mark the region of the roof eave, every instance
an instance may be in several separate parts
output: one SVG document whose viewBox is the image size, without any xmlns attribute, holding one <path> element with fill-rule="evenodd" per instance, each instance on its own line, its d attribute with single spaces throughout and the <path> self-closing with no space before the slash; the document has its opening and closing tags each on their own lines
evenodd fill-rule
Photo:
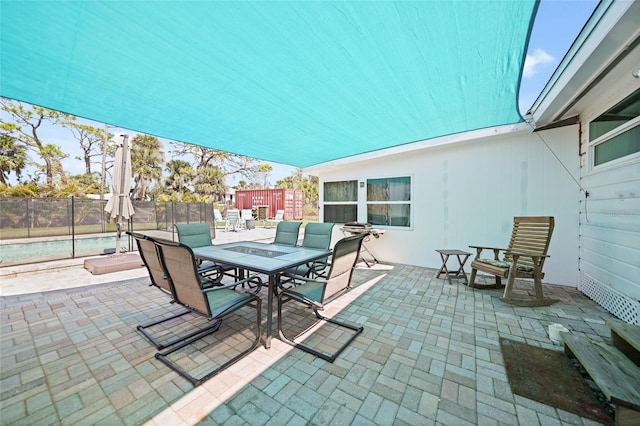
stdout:
<svg viewBox="0 0 640 426">
<path fill-rule="evenodd" d="M 640 2 L 613 1 L 600 3 L 568 52 L 527 114 L 531 116 L 537 127 L 546 126 L 553 122 L 577 115 L 580 111 L 579 101 L 588 91 L 632 50 L 636 47 L 640 36 L 640 29 L 637 24 L 637 20 L 640 15 Z"/>
<path fill-rule="evenodd" d="M 322 170 L 346 166 L 351 166 L 355 163 L 406 153 L 460 143 L 468 143 L 486 138 L 516 133 L 527 132 L 531 132 L 532 128 L 528 123 L 524 122 L 474 130 L 415 142 L 343 158 L 310 166 L 303 169 L 304 174 L 316 175 Z"/>
</svg>

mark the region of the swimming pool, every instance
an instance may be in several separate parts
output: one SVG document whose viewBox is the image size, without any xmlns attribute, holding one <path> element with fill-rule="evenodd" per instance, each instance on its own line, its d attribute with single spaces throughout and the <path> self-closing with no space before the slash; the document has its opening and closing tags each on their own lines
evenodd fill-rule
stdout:
<svg viewBox="0 0 640 426">
<path fill-rule="evenodd" d="M 62 257 L 73 257 L 73 245 L 71 239 L 56 239 L 58 240 L 36 241 L 25 240 L 25 242 L 4 244 L 0 244 L 0 258 L 3 261 L 15 261 L 54 256 L 59 258 Z M 114 250 L 116 245 L 116 239 L 115 234 L 108 236 L 76 238 L 75 243 L 75 257 L 87 256 L 88 255 L 105 253 L 105 250 Z M 126 247 L 128 243 L 127 235 L 123 235 L 121 239 L 121 246 Z"/>
</svg>

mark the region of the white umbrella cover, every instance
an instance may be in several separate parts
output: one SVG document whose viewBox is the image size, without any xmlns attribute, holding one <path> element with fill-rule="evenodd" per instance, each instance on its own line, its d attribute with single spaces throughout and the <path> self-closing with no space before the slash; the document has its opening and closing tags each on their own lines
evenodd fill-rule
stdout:
<svg viewBox="0 0 640 426">
<path fill-rule="evenodd" d="M 135 214 L 133 206 L 129 195 L 132 172 L 131 167 L 131 155 L 128 143 L 128 135 L 120 135 L 114 161 L 113 186 L 113 195 L 108 201 L 104 209 L 117 224 L 116 254 L 120 254 L 120 238 L 122 230 L 122 219 L 126 220 Z"/>
</svg>

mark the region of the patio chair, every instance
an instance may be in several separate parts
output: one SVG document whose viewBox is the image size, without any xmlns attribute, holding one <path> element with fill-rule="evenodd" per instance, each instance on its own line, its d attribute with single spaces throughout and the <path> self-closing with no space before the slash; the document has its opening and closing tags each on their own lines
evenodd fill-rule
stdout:
<svg viewBox="0 0 640 426">
<path fill-rule="evenodd" d="M 137 243 L 139 254 L 149 274 L 151 285 L 156 287 L 172 297 L 170 303 L 174 303 L 172 285 L 161 263 L 155 242 L 152 238 L 140 234 L 129 232 Z M 164 316 L 139 325 L 135 328 L 159 350 L 163 349 L 185 339 L 199 334 L 207 330 L 216 330 L 219 326 L 219 322 L 212 324 L 206 328 L 197 330 L 185 335 L 178 336 L 164 343 L 159 341 L 148 329 L 154 326 L 164 323 L 191 313 L 189 309 L 186 309 L 176 314 L 169 316 Z"/>
<path fill-rule="evenodd" d="M 211 321 L 220 321 L 243 307 L 250 307 L 256 310 L 256 326 L 255 337 L 248 348 L 243 350 L 220 364 L 216 362 L 216 367 L 195 377 L 177 364 L 181 362 L 186 365 L 185 356 L 178 356 L 175 361 L 169 358 L 172 354 L 213 333 L 213 331 L 196 335 L 175 344 L 164 351 L 156 353 L 155 357 L 185 378 L 195 386 L 199 385 L 234 363 L 255 349 L 260 341 L 261 333 L 261 298 L 255 293 L 243 293 L 235 290 L 239 285 L 250 282 L 254 284 L 259 288 L 262 284 L 260 277 L 252 276 L 237 282 L 210 288 L 205 288 L 204 282 L 198 271 L 195 257 L 192 250 L 184 244 L 175 245 L 156 242 L 162 264 L 172 284 L 175 301 L 195 314 L 200 315 Z"/>
<path fill-rule="evenodd" d="M 293 221 L 283 221 L 278 223 L 276 230 L 276 234 L 274 239 L 273 244 L 282 245 L 296 246 L 299 238 L 299 229 L 301 225 L 301 222 Z"/>
<path fill-rule="evenodd" d="M 226 219 L 224 218 L 223 217 L 219 209 L 215 209 L 214 207 L 213 211 L 214 215 L 214 223 L 216 227 L 217 227 L 219 223 L 223 223 L 225 226 L 226 228 Z"/>
<path fill-rule="evenodd" d="M 225 230 L 231 229 L 233 231 L 237 231 L 241 226 L 241 215 L 239 210 L 235 209 L 231 209 L 227 211 L 227 216 Z"/>
<path fill-rule="evenodd" d="M 334 223 L 308 223 L 305 227 L 303 241 L 301 247 L 322 249 L 326 250 L 330 248 Z M 313 262 L 301 265 L 294 269 L 285 271 L 285 274 L 294 275 L 299 275 L 307 277 L 322 277 L 326 276 L 326 271 L 329 265 L 327 257 Z M 295 284 L 295 280 L 288 279 L 284 276 L 281 280 L 281 285 L 288 282 Z"/>
<path fill-rule="evenodd" d="M 330 362 L 334 361 L 339 355 L 363 330 L 362 326 L 340 321 L 333 318 L 323 316 L 318 312 L 324 309 L 325 305 L 351 289 L 351 281 L 353 270 L 357 261 L 364 235 L 356 235 L 341 239 L 335 244 L 332 256 L 331 266 L 326 279 L 316 279 L 299 276 L 291 276 L 297 280 L 305 281 L 301 285 L 281 291 L 278 296 L 278 332 L 281 339 L 289 344 Z M 283 329 L 283 321 L 282 306 L 289 301 L 296 301 L 313 310 L 317 319 L 321 321 L 325 321 L 347 329 L 353 331 L 347 340 L 333 353 L 322 352 L 308 345 L 294 341 L 299 335 L 293 338 L 287 337 Z"/>
<path fill-rule="evenodd" d="M 249 229 L 248 224 L 250 223 L 247 221 L 253 221 L 253 214 L 251 209 L 244 209 L 242 210 L 241 211 L 241 219 L 240 224 L 241 228 L 248 229 Z"/>
<path fill-rule="evenodd" d="M 272 218 L 266 220 L 266 223 L 265 228 L 269 223 L 274 224 L 271 226 L 274 226 L 284 220 L 284 210 L 276 210 L 276 215 Z"/>
<path fill-rule="evenodd" d="M 469 284 L 471 288 L 486 287 L 500 288 L 501 284 L 501 278 L 508 278 L 502 299 L 504 302 L 520 306 L 547 306 L 558 301 L 544 297 L 541 281 L 544 277 L 543 268 L 547 253 L 554 226 L 554 217 L 542 216 L 540 217 L 514 217 L 514 224 L 509 244 L 506 249 L 500 248 L 476 246 L 468 246 L 476 249 L 476 256 L 471 265 L 472 269 Z M 533 279 L 535 293 L 535 297 L 528 299 L 513 296 L 513 291 L 516 278 L 524 278 Z M 475 283 L 477 271 L 484 272 L 495 276 L 495 284 L 480 286 Z M 493 250 L 493 258 L 481 258 L 482 250 Z M 499 259 L 502 251 L 503 258 Z"/>
<path fill-rule="evenodd" d="M 188 224 L 175 224 L 179 242 L 193 248 L 212 246 L 212 241 L 210 229 L 208 223 L 192 223 Z M 199 273 L 207 278 L 211 274 L 217 274 L 221 271 L 225 275 L 235 278 L 239 277 L 235 267 L 224 264 L 209 262 L 201 262 L 199 265 Z"/>
</svg>

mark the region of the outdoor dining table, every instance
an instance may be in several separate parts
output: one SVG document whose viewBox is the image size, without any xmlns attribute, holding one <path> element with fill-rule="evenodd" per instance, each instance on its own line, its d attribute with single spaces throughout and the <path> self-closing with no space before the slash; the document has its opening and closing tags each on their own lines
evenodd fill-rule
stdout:
<svg viewBox="0 0 640 426">
<path fill-rule="evenodd" d="M 288 246 L 250 241 L 235 242 L 192 249 L 197 258 L 225 264 L 244 270 L 260 273 L 268 276 L 267 324 L 266 331 L 265 348 L 269 349 L 271 345 L 273 314 L 273 299 L 279 279 L 279 274 L 288 269 L 329 256 L 332 253 L 328 250 L 315 249 L 298 246 Z"/>
</svg>

